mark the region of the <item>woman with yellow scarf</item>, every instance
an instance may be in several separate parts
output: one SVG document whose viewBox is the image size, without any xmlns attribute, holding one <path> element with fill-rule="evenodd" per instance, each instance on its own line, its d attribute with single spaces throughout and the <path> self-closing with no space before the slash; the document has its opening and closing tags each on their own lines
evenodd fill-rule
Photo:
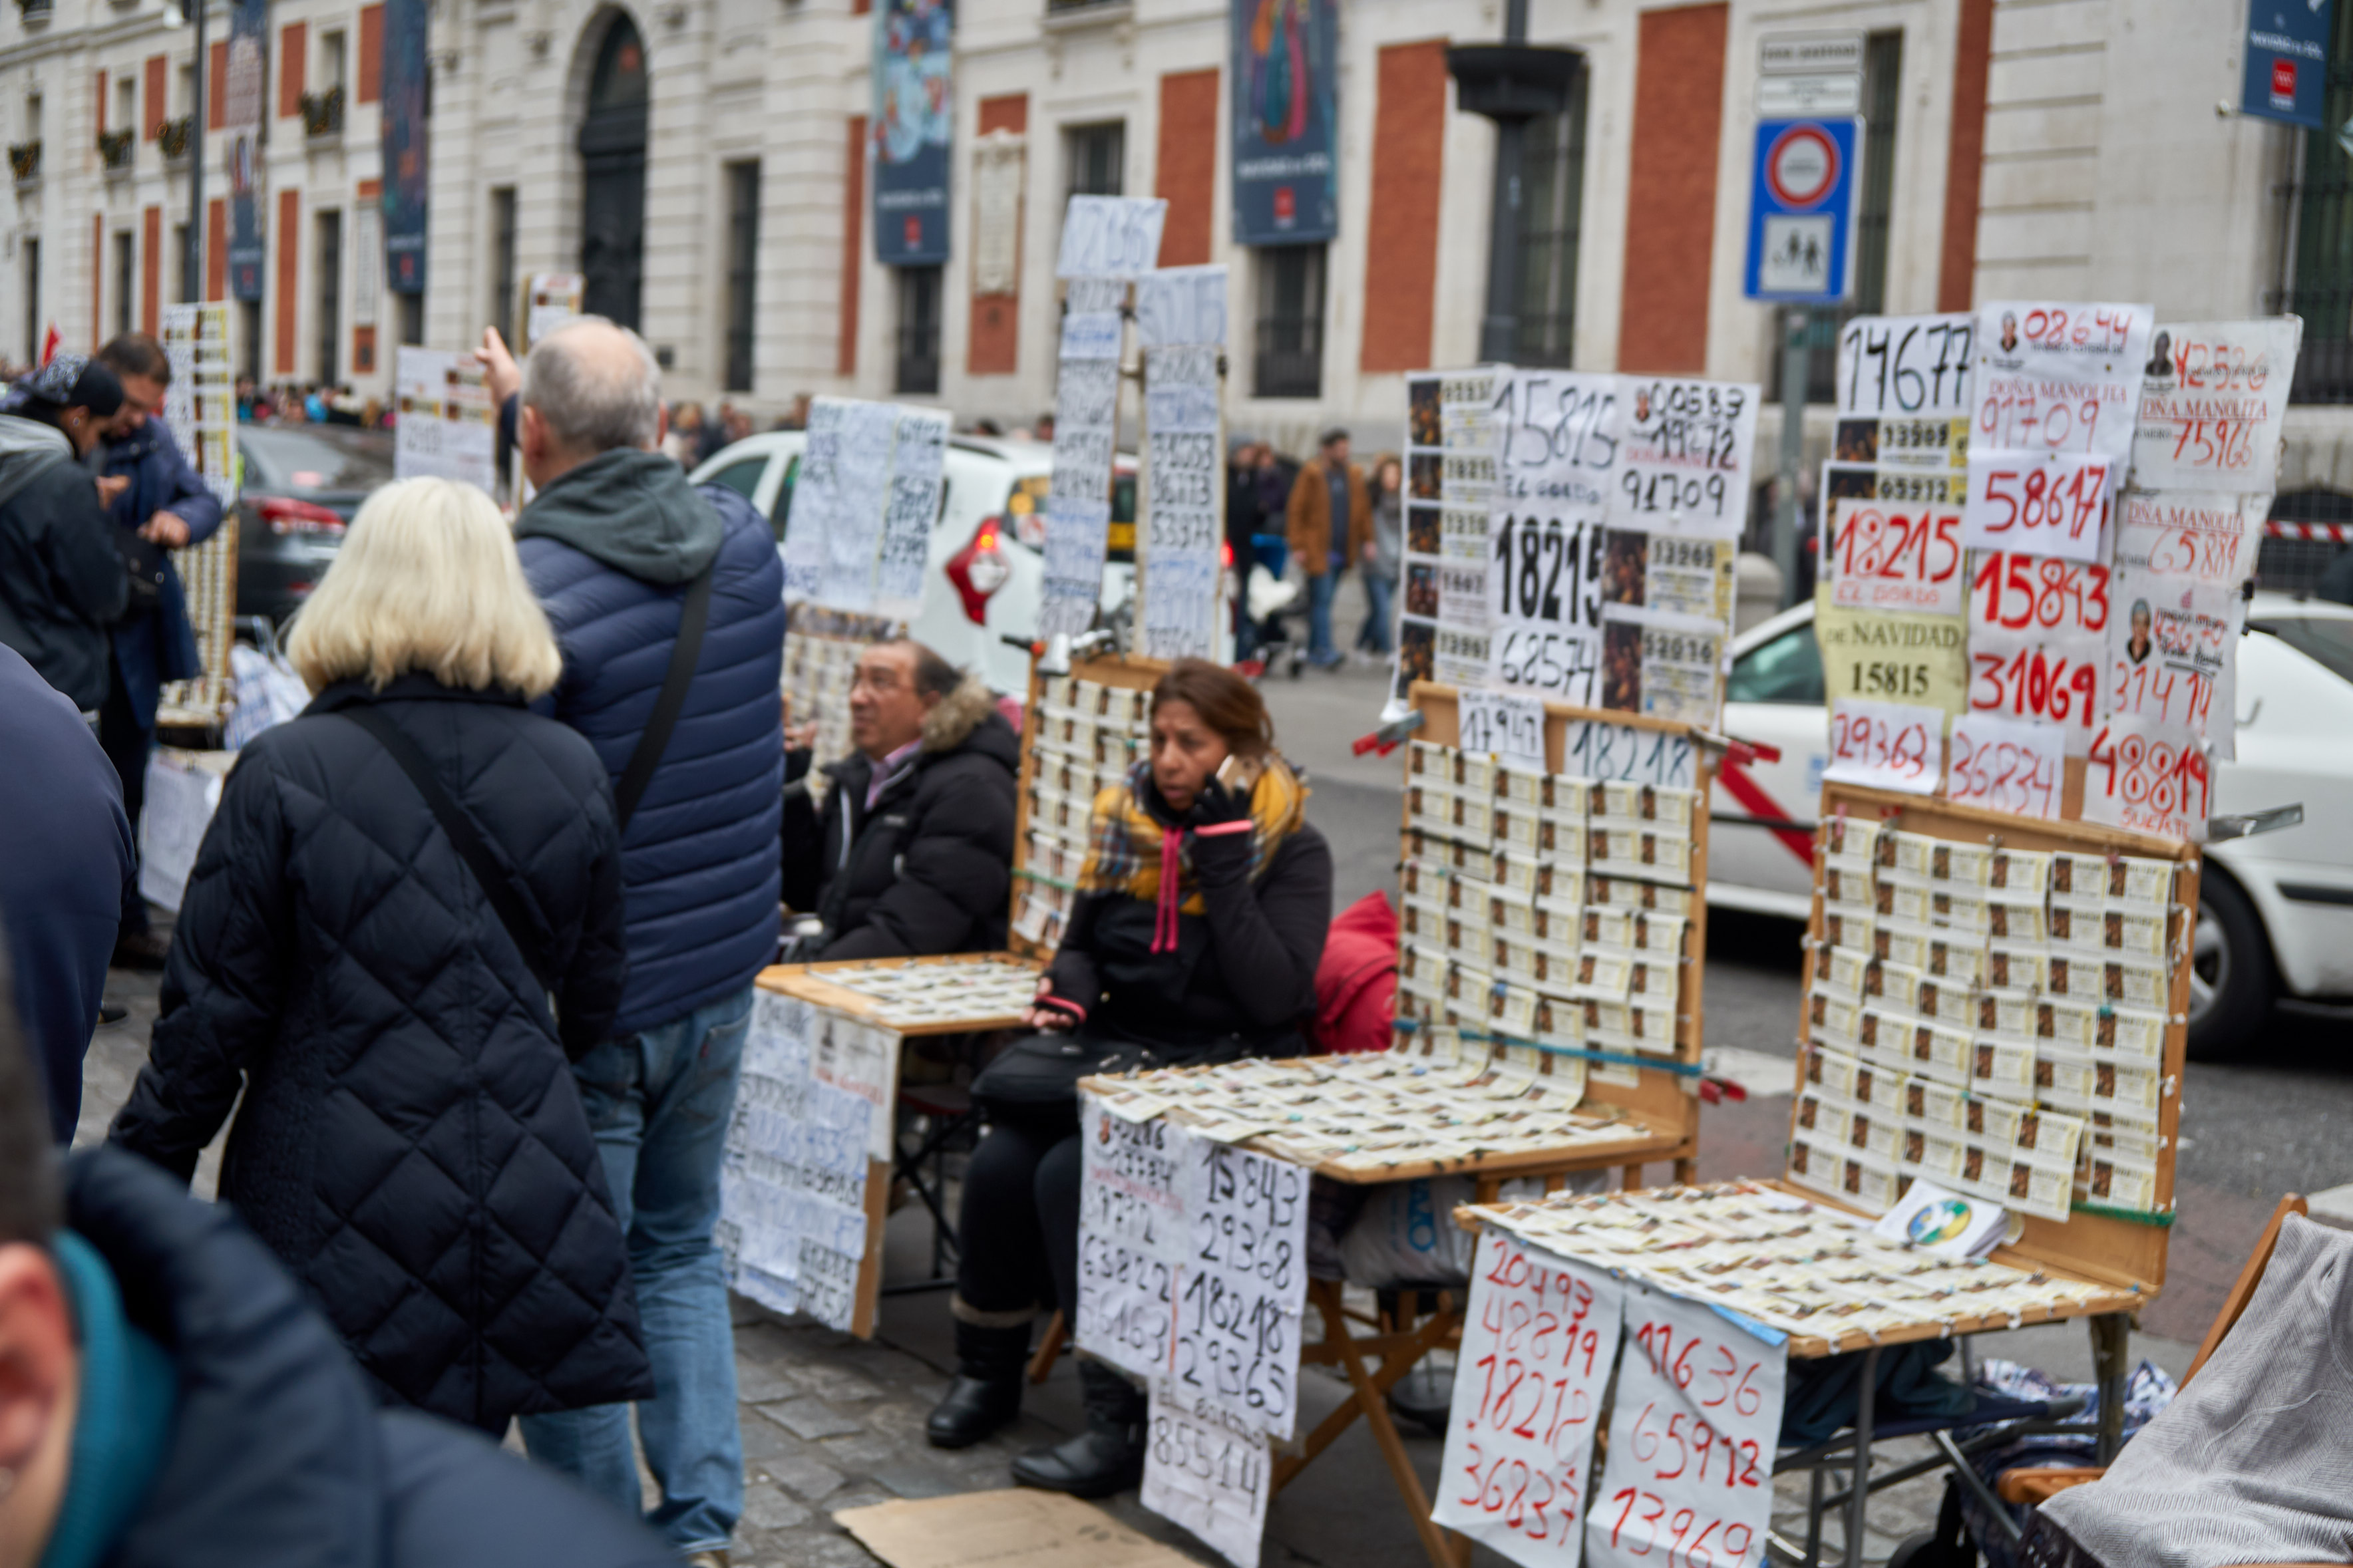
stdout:
<svg viewBox="0 0 2353 1568">
<path fill-rule="evenodd" d="M 1018 1038 L 973 1085 L 990 1126 L 970 1162 L 964 1186 L 955 1322 L 959 1370 L 926 1429 L 934 1446 L 959 1448 L 976 1443 L 1017 1415 L 1033 1320 L 1050 1302 L 1075 1315 L 1081 1153 L 1075 1084 L 1087 1074 L 1302 1054 L 1331 907 L 1333 866 L 1326 840 L 1303 817 L 1307 791 L 1273 748 L 1272 730 L 1258 690 L 1228 669 L 1192 658 L 1176 662 L 1152 692 L 1150 758 L 1094 800 L 1092 845 L 1064 937 L 1027 1018 L 1037 1033 Z M 1101 1498 L 1138 1483 L 1144 1454 L 1145 1396 L 1118 1370 L 1089 1359 L 1080 1363 L 1089 1424 L 1081 1435 L 1014 1461 L 1017 1482 Z"/>
</svg>

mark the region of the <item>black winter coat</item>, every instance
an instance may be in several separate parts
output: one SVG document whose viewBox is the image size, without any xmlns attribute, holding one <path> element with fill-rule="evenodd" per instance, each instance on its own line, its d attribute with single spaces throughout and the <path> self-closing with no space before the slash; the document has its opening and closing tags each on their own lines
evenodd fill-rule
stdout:
<svg viewBox="0 0 2353 1568">
<path fill-rule="evenodd" d="M 0 489 L 6 489 L 31 470 L 31 478 L 0 503 L 0 642 L 11 647 L 81 710 L 97 710 L 108 692 L 108 626 L 123 614 L 129 590 L 128 577 L 114 544 L 114 528 L 100 503 L 91 472 L 72 458 L 69 438 L 44 425 L 12 415 L 0 415 Z"/>
<path fill-rule="evenodd" d="M 586 741 L 506 695 L 455 689 L 412 672 L 376 695 L 356 681 L 330 686 L 298 720 L 267 731 L 246 747 L 199 851 L 179 916 L 148 1061 L 111 1136 L 185 1180 L 244 1085 L 219 1191 L 310 1290 L 369 1374 L 393 1397 L 475 1426 L 501 1429 L 508 1417 L 652 1394 L 623 1240 L 568 1062 L 606 1037 L 624 981 L 618 834 L 605 770 Z M 549 929 L 563 1043 L 527 963 L 408 777 L 369 733 L 335 713 L 370 702 L 414 741 L 496 854 L 508 859 Z"/>
<path fill-rule="evenodd" d="M 993 951 L 1006 944 L 1018 788 L 1018 742 L 985 685 L 970 676 L 927 717 L 922 747 L 913 764 L 887 784 L 870 811 L 865 803 L 874 764 L 861 754 L 830 765 L 822 820 L 802 787 L 787 794 L 783 841 L 785 897 L 794 909 L 819 914 L 829 936 L 821 954 L 827 961 Z M 807 769 L 807 752 L 789 759 L 787 771 Z"/>
<path fill-rule="evenodd" d="M 166 1352 L 177 1372 L 178 1405 L 160 1468 L 131 1517 L 121 1521 L 103 1561 L 108 1568 L 280 1568 L 299 1563 L 355 1568 L 508 1568 L 520 1563 L 561 1563 L 565 1568 L 656 1568 L 678 1559 L 640 1525 L 552 1472 L 500 1451 L 480 1436 L 410 1411 L 378 1411 L 336 1337 L 268 1254 L 227 1209 L 195 1201 L 143 1163 L 101 1148 L 67 1163 L 68 1225 L 98 1251 L 117 1280 L 126 1315 Z"/>
</svg>

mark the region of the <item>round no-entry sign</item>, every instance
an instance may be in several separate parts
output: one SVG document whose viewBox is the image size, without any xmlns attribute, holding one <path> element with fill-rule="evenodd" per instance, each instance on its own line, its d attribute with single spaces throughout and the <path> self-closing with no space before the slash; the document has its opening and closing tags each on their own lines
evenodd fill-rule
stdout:
<svg viewBox="0 0 2353 1568">
<path fill-rule="evenodd" d="M 1819 204 L 1835 189 L 1840 173 L 1840 152 L 1831 136 L 1819 125 L 1803 123 L 1788 127 L 1773 142 L 1765 159 L 1765 177 L 1775 199 L 1785 207 L 1801 209 Z"/>
</svg>

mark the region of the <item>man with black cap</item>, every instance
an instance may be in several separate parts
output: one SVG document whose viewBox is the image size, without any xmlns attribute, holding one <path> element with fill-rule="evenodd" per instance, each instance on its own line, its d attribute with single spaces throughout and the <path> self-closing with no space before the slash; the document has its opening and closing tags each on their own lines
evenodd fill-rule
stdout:
<svg viewBox="0 0 2353 1568">
<path fill-rule="evenodd" d="M 84 713 L 99 709 L 107 695 L 109 674 L 108 628 L 125 607 L 129 584 L 101 497 L 102 486 L 78 460 L 94 447 L 123 404 L 122 387 L 112 371 L 85 356 L 60 353 L 0 399 L 0 641 L 16 651 Z"/>
</svg>

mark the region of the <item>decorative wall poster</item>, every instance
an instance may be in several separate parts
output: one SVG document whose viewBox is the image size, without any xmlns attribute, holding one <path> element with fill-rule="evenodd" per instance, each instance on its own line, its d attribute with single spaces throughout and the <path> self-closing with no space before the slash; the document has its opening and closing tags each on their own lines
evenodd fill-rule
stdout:
<svg viewBox="0 0 2353 1568">
<path fill-rule="evenodd" d="M 941 265 L 949 258 L 949 189 L 954 117 L 952 84 L 954 0 L 882 0 L 875 8 L 872 130 L 876 258 L 887 266 Z"/>
<path fill-rule="evenodd" d="M 1609 521 L 1618 527 L 1729 540 L 1738 539 L 1747 517 L 1758 392 L 1757 386 L 1669 378 L 1627 376 L 1619 378 L 1625 426 L 1611 489 Z"/>
<path fill-rule="evenodd" d="M 1588 1553 L 1598 1568 L 1743 1568 L 1763 1561 L 1773 1498 L 1772 1474 L 1786 1388 L 1786 1343 L 1746 1331 L 1711 1307 L 1634 1285 L 1624 1291 L 1625 1352 L 1618 1378 L 1605 1468 L 1587 1522 Z"/>
<path fill-rule="evenodd" d="M 1153 658 L 1217 658 L 1227 604 L 1221 587 L 1225 490 L 1223 479 L 1220 363 L 1226 338 L 1227 268 L 1218 265 L 1149 271 L 1136 282 L 1136 321 L 1144 362 L 1146 443 L 1137 556 L 1143 653 Z"/>
<path fill-rule="evenodd" d="M 867 1239 L 866 1184 L 875 1136 L 889 1137 L 889 1118 L 876 1109 L 888 1104 L 896 1066 L 892 1052 L 840 1038 L 849 1032 L 896 1038 L 804 1002 L 758 989 L 722 1172 L 722 1216 L 716 1234 L 731 1289 L 781 1312 L 804 1311 L 839 1331 L 849 1329 L 856 1308 L 856 1283 Z"/>
<path fill-rule="evenodd" d="M 1230 10 L 1233 239 L 1240 246 L 1275 246 L 1328 241 L 1337 235 L 1337 155 L 1338 0 L 1240 0 Z"/>
<path fill-rule="evenodd" d="M 925 588 L 930 542 L 944 500 L 944 460 L 950 419 L 943 410 L 902 406 L 896 408 L 887 494 L 875 567 L 873 611 L 894 619 L 912 620 L 919 613 Z"/>
<path fill-rule="evenodd" d="M 1140 1500 L 1146 1508 L 1188 1529 L 1238 1568 L 1257 1568 L 1271 1484 L 1270 1444 L 1266 1432 L 1198 1394 L 1187 1397 L 1169 1378 L 1153 1380 L 1148 1410 L 1148 1439 Z"/>
<path fill-rule="evenodd" d="M 1153 267 L 1167 205 L 1161 199 L 1071 196 L 1066 213 L 1056 273 L 1067 282 L 1059 356 L 1052 484 L 1048 500 L 1039 636 L 1076 635 L 1088 630 L 1097 616 L 1107 543 L 1124 327 L 1122 316 L 1132 279 Z"/>
<path fill-rule="evenodd" d="M 2133 485 L 2147 490 L 2216 490 L 2267 494 L 2274 490 L 2284 414 L 2304 323 L 2295 316 L 2249 321 L 2159 325 L 2142 376 L 2132 450 Z"/>
<path fill-rule="evenodd" d="M 1135 1121 L 1115 1114 L 1095 1097 L 1082 1096 L 1082 1173 L 1076 1340 L 1079 1348 L 1142 1377 L 1166 1377 L 1175 1332 L 1176 1286 L 1190 1237 L 1179 1184 L 1191 1155 L 1192 1133 L 1162 1117 Z"/>
<path fill-rule="evenodd" d="M 227 259 L 230 297 L 248 301 L 262 300 L 268 255 L 261 218 L 261 163 L 259 139 L 262 126 L 268 53 L 268 0 L 231 0 L 220 122 L 227 135 L 226 161 L 231 220 Z"/>
<path fill-rule="evenodd" d="M 1434 656 L 1440 603 L 1440 575 L 1445 562 L 1441 529 L 1444 512 L 1442 494 L 1445 427 L 1441 409 L 1446 376 L 1432 371 L 1407 376 L 1406 492 L 1404 500 L 1405 542 L 1397 612 L 1397 653 L 1392 676 L 1389 709 L 1402 711 L 1412 682 L 1434 679 Z"/>
<path fill-rule="evenodd" d="M 427 230 L 430 207 L 429 142 L 429 0 L 387 0 L 383 21 L 382 144 L 384 235 L 387 287 L 395 293 L 421 294 L 427 289 Z"/>
<path fill-rule="evenodd" d="M 403 345 L 399 350 L 396 368 L 396 473 L 398 478 L 438 477 L 471 484 L 494 494 L 496 413 L 484 383 L 482 370 L 470 355 Z"/>
<path fill-rule="evenodd" d="M 1936 793 L 1943 778 L 1945 713 L 1938 708 L 1847 698 L 1831 706 L 1829 761 L 1823 779 L 1924 795 Z"/>
<path fill-rule="evenodd" d="M 1975 318 L 1964 313 L 1912 317 L 1857 317 L 1841 330 L 1837 358 L 1835 458 L 1839 461 L 1958 472 L 1965 467 L 1970 420 L 1975 411 L 1970 394 Z"/>
<path fill-rule="evenodd" d="M 223 506 L 233 504 L 237 491 L 234 354 L 230 342 L 230 314 L 226 303 L 164 305 L 161 313 L 161 342 L 171 363 L 172 379 L 166 390 L 164 416 L 173 437 Z"/>
<path fill-rule="evenodd" d="M 1531 1249 L 1508 1234 L 1491 1228 L 1482 1233 L 1474 1267 L 1471 1310 L 1463 1328 L 1434 1518 L 1530 1568 L 1577 1568 L 1590 1490 L 1589 1463 L 1604 1394 L 1618 1355 L 1625 1289 L 1609 1276 Z"/>
</svg>

